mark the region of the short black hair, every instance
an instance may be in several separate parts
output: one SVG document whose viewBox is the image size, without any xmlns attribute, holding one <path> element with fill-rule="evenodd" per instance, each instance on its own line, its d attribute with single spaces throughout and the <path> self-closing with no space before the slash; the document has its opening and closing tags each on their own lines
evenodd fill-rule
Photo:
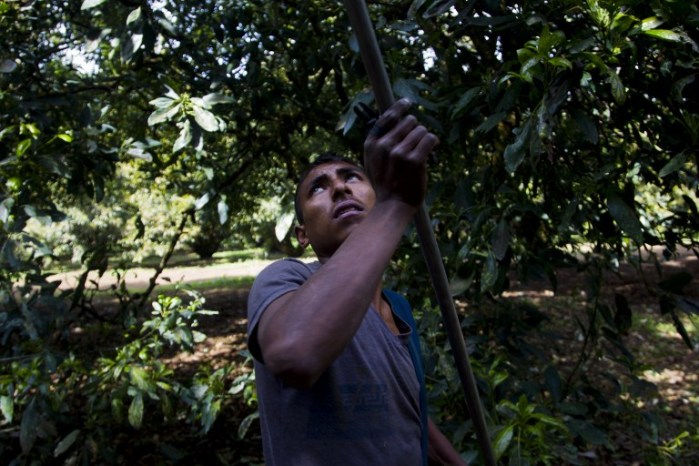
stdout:
<svg viewBox="0 0 699 466">
<path fill-rule="evenodd" d="M 299 224 L 303 226 L 304 220 L 299 198 L 300 196 L 300 188 L 305 179 L 314 168 L 328 163 L 343 162 L 359 168 L 362 168 L 358 162 L 349 158 L 338 154 L 334 152 L 326 152 L 321 154 L 306 166 L 302 172 L 297 184 L 294 200 L 295 215 Z"/>
</svg>

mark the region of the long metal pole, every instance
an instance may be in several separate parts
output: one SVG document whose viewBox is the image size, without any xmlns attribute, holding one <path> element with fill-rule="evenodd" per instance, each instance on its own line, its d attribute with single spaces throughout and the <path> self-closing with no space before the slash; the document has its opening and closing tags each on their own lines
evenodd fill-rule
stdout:
<svg viewBox="0 0 699 466">
<path fill-rule="evenodd" d="M 448 279 L 426 207 L 422 204 L 415 216 L 414 220 L 424 258 L 431 278 L 455 360 L 469 411 L 474 426 L 485 464 L 491 466 L 496 464 L 474 375 L 470 364 L 462 331 L 448 284 Z M 376 102 L 382 112 L 392 105 L 395 100 L 371 20 L 364 0 L 344 0 L 353 29 L 357 38 L 363 62 L 373 89 Z"/>
</svg>

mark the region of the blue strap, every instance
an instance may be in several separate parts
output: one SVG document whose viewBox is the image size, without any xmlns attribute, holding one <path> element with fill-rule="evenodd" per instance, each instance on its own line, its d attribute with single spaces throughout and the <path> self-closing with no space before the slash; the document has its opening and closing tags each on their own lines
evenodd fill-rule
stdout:
<svg viewBox="0 0 699 466">
<path fill-rule="evenodd" d="M 388 300 L 394 312 L 405 322 L 409 325 L 412 331 L 410 336 L 408 345 L 410 354 L 420 386 L 419 399 L 422 429 L 422 454 L 423 464 L 427 466 L 428 438 L 428 423 L 427 402 L 424 371 L 422 361 L 422 356 L 419 337 L 410 305 L 403 296 L 390 290 L 384 290 L 384 295 Z"/>
</svg>

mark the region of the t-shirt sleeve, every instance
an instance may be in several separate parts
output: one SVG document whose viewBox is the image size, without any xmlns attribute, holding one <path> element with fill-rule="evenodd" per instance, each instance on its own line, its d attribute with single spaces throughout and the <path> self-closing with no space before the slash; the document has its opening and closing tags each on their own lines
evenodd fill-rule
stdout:
<svg viewBox="0 0 699 466">
<path fill-rule="evenodd" d="M 283 295 L 299 288 L 312 274 L 312 268 L 299 260 L 287 259 L 275 262 L 266 267 L 255 279 L 248 298 L 247 308 L 248 324 L 247 328 L 248 340 L 248 347 L 251 353 L 258 361 L 263 362 L 262 355 L 257 341 L 256 328 L 263 313 L 270 304 Z"/>
</svg>

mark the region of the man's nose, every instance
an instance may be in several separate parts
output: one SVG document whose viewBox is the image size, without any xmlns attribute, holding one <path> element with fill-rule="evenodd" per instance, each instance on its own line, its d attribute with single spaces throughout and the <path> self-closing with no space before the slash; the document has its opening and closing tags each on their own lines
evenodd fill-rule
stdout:
<svg viewBox="0 0 699 466">
<path fill-rule="evenodd" d="M 332 189 L 333 187 L 333 199 L 335 199 L 343 197 L 350 193 L 351 193 L 351 189 L 348 183 L 344 179 L 338 178 L 333 181 Z"/>
</svg>

